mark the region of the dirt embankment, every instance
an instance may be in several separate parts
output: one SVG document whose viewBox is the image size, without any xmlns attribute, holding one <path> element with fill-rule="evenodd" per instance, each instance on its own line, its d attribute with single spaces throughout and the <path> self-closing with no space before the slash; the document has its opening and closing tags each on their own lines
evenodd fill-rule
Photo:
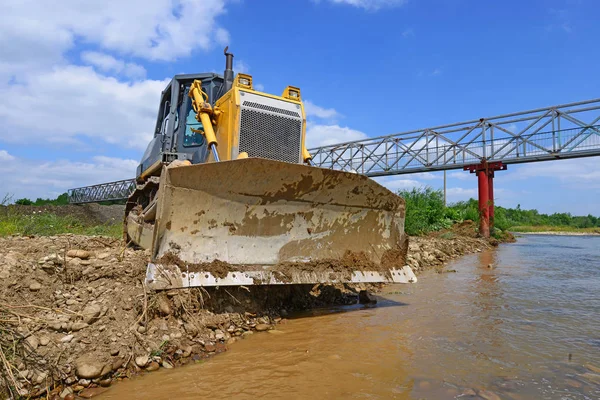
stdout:
<svg viewBox="0 0 600 400">
<path fill-rule="evenodd" d="M 407 259 L 407 263 L 413 270 L 416 274 L 432 268 L 441 273 L 447 263 L 452 260 L 463 255 L 481 251 L 499 244 L 498 240 L 494 239 L 484 239 L 478 237 L 476 225 L 471 221 L 466 221 L 457 225 L 448 230 L 433 233 L 427 236 L 415 237 L 411 237 L 409 241 L 409 247 Z M 505 241 L 510 242 L 515 240 L 511 234 Z"/>
<path fill-rule="evenodd" d="M 0 389 L 0 398 L 12 396 L 46 396 L 51 399 L 89 397 L 99 393 L 113 382 L 138 374 L 198 361 L 227 349 L 229 345 L 258 331 L 270 331 L 292 311 L 325 305 L 356 303 L 359 287 L 314 285 L 201 288 L 151 293 L 143 285 L 148 257 L 148 252 L 123 247 L 121 241 L 104 237 L 62 235 L 50 237 L 14 237 L 0 238 Z M 450 259 L 488 247 L 488 242 L 474 237 L 472 225 L 426 237 L 410 238 L 407 262 L 417 273 L 429 268 L 441 268 Z"/>
<path fill-rule="evenodd" d="M 146 291 L 143 284 L 148 257 L 147 252 L 123 247 L 121 241 L 104 237 L 62 235 L 50 237 L 0 237 L 0 400 L 12 396 L 62 398 L 88 397 L 96 394 L 115 381 L 141 373 L 198 361 L 227 349 L 230 344 L 257 331 L 269 331 L 291 311 L 330 304 L 345 304 L 356 301 L 357 293 L 344 286 L 314 287 L 310 285 L 267 287 L 244 287 L 200 288 L 154 293 Z"/>
</svg>

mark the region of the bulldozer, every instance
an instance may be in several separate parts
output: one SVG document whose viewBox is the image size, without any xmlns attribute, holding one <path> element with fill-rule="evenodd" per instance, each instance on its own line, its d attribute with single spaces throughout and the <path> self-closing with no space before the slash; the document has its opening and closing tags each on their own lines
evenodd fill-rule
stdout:
<svg viewBox="0 0 600 400">
<path fill-rule="evenodd" d="M 207 286 L 414 282 L 417 278 L 406 264 L 407 238 L 404 232 L 405 203 L 402 198 L 370 179 L 357 173 L 316 167 L 306 146 L 306 114 L 299 87 L 287 86 L 279 96 L 255 90 L 252 75 L 233 72 L 233 55 L 225 48 L 225 74 L 207 73 L 175 75 L 162 93 L 154 134 L 136 171 L 136 188 L 126 202 L 124 234 L 127 243 L 150 250 L 151 260 L 147 266 L 146 282 L 152 289 L 165 289 Z"/>
</svg>

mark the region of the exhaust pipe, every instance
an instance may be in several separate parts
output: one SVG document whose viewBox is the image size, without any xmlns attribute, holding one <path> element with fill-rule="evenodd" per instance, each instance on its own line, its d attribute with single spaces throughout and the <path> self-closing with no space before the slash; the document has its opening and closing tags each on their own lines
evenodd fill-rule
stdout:
<svg viewBox="0 0 600 400">
<path fill-rule="evenodd" d="M 234 55 L 227 52 L 228 46 L 224 50 L 224 54 L 226 58 L 226 65 L 224 73 L 224 93 L 227 93 L 232 87 L 234 78 L 233 65 L 233 59 Z"/>
</svg>

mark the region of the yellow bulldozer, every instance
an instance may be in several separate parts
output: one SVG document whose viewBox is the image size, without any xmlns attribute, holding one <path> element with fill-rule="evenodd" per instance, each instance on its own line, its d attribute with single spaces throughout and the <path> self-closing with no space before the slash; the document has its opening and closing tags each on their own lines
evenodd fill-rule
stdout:
<svg viewBox="0 0 600 400">
<path fill-rule="evenodd" d="M 225 48 L 226 67 L 223 75 L 208 73 L 175 76 L 162 93 L 154 135 L 137 169 L 137 188 L 127 201 L 124 234 L 128 242 L 152 251 L 147 271 L 147 284 L 156 289 L 208 286 L 340 283 L 415 282 L 416 278 L 406 263 L 407 240 L 404 231 L 405 204 L 403 199 L 369 178 L 355 173 L 314 167 L 305 144 L 306 116 L 300 89 L 289 85 L 280 96 L 256 91 L 251 75 L 232 72 L 233 56 Z"/>
</svg>

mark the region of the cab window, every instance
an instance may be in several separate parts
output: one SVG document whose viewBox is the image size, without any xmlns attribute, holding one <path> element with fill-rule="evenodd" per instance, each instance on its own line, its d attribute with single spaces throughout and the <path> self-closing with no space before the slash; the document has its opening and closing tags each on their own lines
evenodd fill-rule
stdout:
<svg viewBox="0 0 600 400">
<path fill-rule="evenodd" d="M 196 133 L 192 131 L 192 128 L 196 130 L 203 130 L 203 125 L 195 119 L 196 114 L 193 109 L 189 100 L 187 103 L 186 124 L 183 142 L 183 146 L 186 147 L 200 146 L 204 144 L 204 136 L 200 133 Z"/>
</svg>

